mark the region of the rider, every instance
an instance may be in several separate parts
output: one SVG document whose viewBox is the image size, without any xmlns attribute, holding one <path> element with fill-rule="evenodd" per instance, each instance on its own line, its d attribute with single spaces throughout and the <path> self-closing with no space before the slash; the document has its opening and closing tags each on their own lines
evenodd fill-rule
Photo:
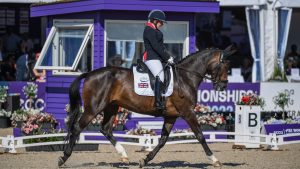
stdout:
<svg viewBox="0 0 300 169">
<path fill-rule="evenodd" d="M 151 72 L 155 77 L 156 78 L 155 83 L 154 91 L 155 95 L 155 106 L 157 110 L 164 110 L 165 108 L 164 104 L 162 103 L 161 90 L 161 85 L 163 85 L 164 81 L 164 72 L 162 64 L 162 62 L 166 62 L 172 65 L 174 64 L 174 60 L 172 56 L 167 52 L 165 47 L 163 43 L 164 39 L 163 38 L 163 34 L 160 30 L 166 21 L 166 17 L 164 12 L 156 9 L 151 11 L 148 16 L 148 20 L 144 29 L 143 36 L 145 51 L 143 55 L 143 60 Z"/>
</svg>

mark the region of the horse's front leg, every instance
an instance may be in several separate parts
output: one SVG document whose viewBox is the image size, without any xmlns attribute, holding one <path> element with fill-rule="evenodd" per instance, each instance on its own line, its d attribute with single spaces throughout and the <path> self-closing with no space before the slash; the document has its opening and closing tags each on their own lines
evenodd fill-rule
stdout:
<svg viewBox="0 0 300 169">
<path fill-rule="evenodd" d="M 140 168 L 144 167 L 148 162 L 152 160 L 159 151 L 165 144 L 168 139 L 170 133 L 172 128 L 173 128 L 175 122 L 177 117 L 165 117 L 161 137 L 158 144 L 146 157 L 146 158 L 141 159 L 139 164 Z"/>
<path fill-rule="evenodd" d="M 210 149 L 207 144 L 201 128 L 196 117 L 195 113 L 190 113 L 190 114 L 184 117 L 185 121 L 188 123 L 195 135 L 197 139 L 201 144 L 209 160 L 211 160 L 213 162 L 213 166 L 218 167 L 220 167 L 222 165 L 216 157 L 215 157 Z"/>
</svg>

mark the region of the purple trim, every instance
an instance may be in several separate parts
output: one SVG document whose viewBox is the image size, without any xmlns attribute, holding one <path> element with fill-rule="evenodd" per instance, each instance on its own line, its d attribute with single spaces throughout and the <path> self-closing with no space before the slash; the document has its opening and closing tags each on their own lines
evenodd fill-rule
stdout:
<svg viewBox="0 0 300 169">
<path fill-rule="evenodd" d="M 92 11 L 101 10 L 122 10 L 135 11 L 133 10 L 140 11 L 148 11 L 154 9 L 160 9 L 165 11 L 182 12 L 198 12 L 219 13 L 219 2 L 193 2 L 171 1 L 164 1 L 142 0 L 128 0 L 124 1 L 116 0 L 85 0 L 87 1 L 82 1 L 66 3 L 52 4 L 39 6 L 35 6 L 31 7 L 31 17 L 54 15 L 73 13 Z"/>
</svg>

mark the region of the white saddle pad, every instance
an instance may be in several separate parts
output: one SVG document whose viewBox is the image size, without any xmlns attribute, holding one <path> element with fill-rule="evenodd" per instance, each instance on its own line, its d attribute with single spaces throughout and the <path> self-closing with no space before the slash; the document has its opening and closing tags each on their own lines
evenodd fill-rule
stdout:
<svg viewBox="0 0 300 169">
<path fill-rule="evenodd" d="M 154 93 L 151 87 L 149 75 L 146 73 L 140 73 L 136 70 L 136 66 L 133 66 L 134 82 L 134 89 L 136 94 L 143 96 L 154 96 Z M 166 97 L 170 96 L 173 92 L 173 87 L 174 83 L 173 76 L 173 71 L 174 70 L 170 69 L 170 81 L 169 85 L 165 94 L 163 94 L 161 95 Z"/>
</svg>

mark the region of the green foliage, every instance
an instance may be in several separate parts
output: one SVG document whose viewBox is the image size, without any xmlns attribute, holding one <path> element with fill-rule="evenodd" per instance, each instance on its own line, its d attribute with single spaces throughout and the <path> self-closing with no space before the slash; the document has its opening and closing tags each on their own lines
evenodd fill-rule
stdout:
<svg viewBox="0 0 300 169">
<path fill-rule="evenodd" d="M 282 72 L 277 64 L 274 66 L 274 70 L 273 75 L 269 80 L 270 81 L 274 80 L 276 81 L 280 81 L 287 82 L 288 81 L 286 76 L 285 73 Z"/>
<path fill-rule="evenodd" d="M 2 103 L 6 102 L 7 94 L 8 86 L 0 86 L 0 103 Z"/>
<path fill-rule="evenodd" d="M 288 91 L 282 91 L 284 92 L 279 92 L 278 95 L 273 98 L 273 101 L 275 105 L 280 107 L 282 110 L 283 111 L 285 110 L 285 106 L 286 107 L 289 105 L 290 95 Z"/>
</svg>

